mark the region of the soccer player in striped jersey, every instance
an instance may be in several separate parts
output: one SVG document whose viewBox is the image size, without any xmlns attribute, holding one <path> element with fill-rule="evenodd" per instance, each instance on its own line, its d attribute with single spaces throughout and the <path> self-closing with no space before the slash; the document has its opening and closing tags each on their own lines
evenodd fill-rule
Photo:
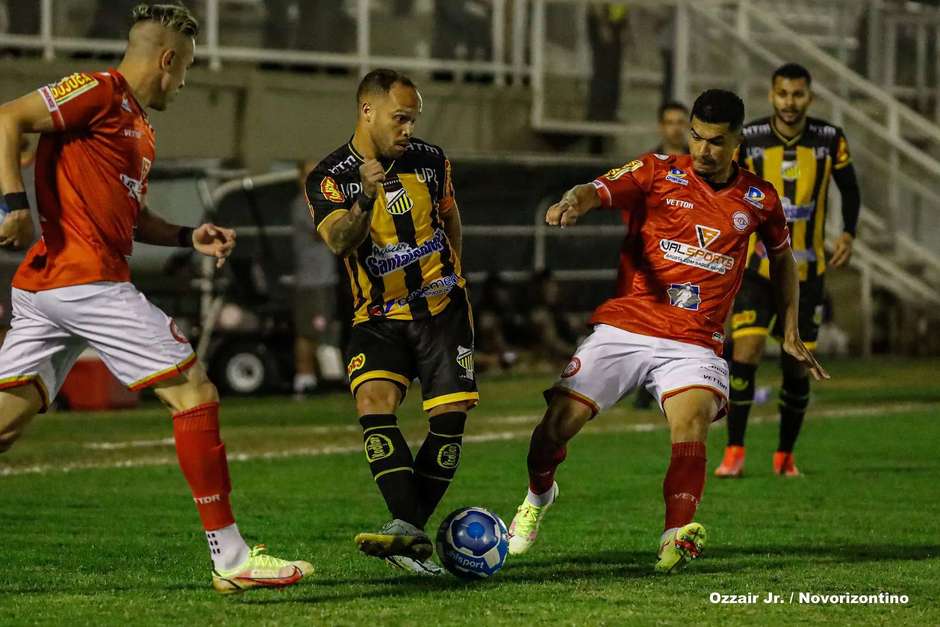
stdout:
<svg viewBox="0 0 940 627">
<path fill-rule="evenodd" d="M 824 275 L 828 265 L 835 268 L 845 265 L 851 256 L 860 206 L 859 189 L 846 138 L 842 129 L 824 120 L 808 117 L 807 112 L 813 100 L 810 72 L 798 64 L 788 63 L 774 71 L 769 98 L 775 114 L 745 125 L 739 159 L 742 165 L 773 184 L 781 200 L 791 234 L 793 254 L 796 259 L 800 282 L 799 332 L 809 348 L 814 349 L 823 313 Z M 736 298 L 731 319 L 733 347 L 727 446 L 722 463 L 715 471 L 716 476 L 730 478 L 742 476 L 745 456 L 744 439 L 748 415 L 753 402 L 755 374 L 763 354 L 767 336 L 782 337 L 781 323 L 777 317 L 769 275 L 770 260 L 765 247 L 753 237 L 749 247 L 748 263 L 741 289 Z M 809 403 L 810 379 L 804 366 L 782 351 L 781 358 L 783 377 L 779 400 L 780 416 L 779 442 L 771 463 L 774 473 L 784 476 L 799 476 L 792 453 Z M 825 248 L 825 227 L 830 179 L 834 180 L 841 194 L 843 230 L 836 242 L 834 253 L 827 263 Z"/>
<path fill-rule="evenodd" d="M 442 569 L 431 561 L 432 544 L 423 528 L 456 474 L 467 413 L 478 401 L 473 362 L 474 334 L 466 281 L 462 273 L 460 217 L 454 195 L 450 165 L 442 149 L 412 136 L 421 108 L 421 98 L 412 80 L 394 71 L 378 69 L 363 77 L 357 92 L 358 117 L 354 137 L 321 161 L 307 179 L 306 193 L 317 230 L 333 252 L 344 259 L 354 299 L 353 325 L 347 350 L 347 373 L 363 432 L 367 462 L 393 519 L 377 532 L 357 534 L 356 542 L 363 553 L 385 559 L 392 565 L 423 574 L 439 574 Z M 414 378 L 421 381 L 424 411 L 429 415 L 428 434 L 415 458 L 397 425 L 396 411 Z"/>
</svg>

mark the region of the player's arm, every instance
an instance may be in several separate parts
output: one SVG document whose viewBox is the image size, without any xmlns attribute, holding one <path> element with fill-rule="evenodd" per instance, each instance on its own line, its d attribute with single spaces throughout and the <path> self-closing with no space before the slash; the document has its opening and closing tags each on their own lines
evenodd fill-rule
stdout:
<svg viewBox="0 0 940 627">
<path fill-rule="evenodd" d="M 356 250 L 366 238 L 369 232 L 371 221 L 371 213 L 378 191 L 378 187 L 385 179 L 384 167 L 376 160 L 370 159 L 363 163 L 359 168 L 362 191 L 350 209 L 344 212 L 338 211 L 324 219 L 317 228 L 327 245 L 334 254 L 344 257 Z"/>
<path fill-rule="evenodd" d="M 758 228 L 758 234 L 768 253 L 770 270 L 770 280 L 778 310 L 778 318 L 783 321 L 783 350 L 805 366 L 816 380 L 828 379 L 829 376 L 800 338 L 798 323 L 799 301 L 799 273 L 790 245 L 789 229 L 779 200 L 777 200 L 769 216 Z"/>
<path fill-rule="evenodd" d="M 850 259 L 860 213 L 860 189 L 854 167 L 850 162 L 841 168 L 833 170 L 832 177 L 840 191 L 843 222 L 843 231 L 836 243 L 835 249 L 829 264 L 835 267 L 844 266 Z"/>
<path fill-rule="evenodd" d="M 450 162 L 444 159 L 444 176 L 443 193 L 438 205 L 438 209 L 443 225 L 444 230 L 450 244 L 451 249 L 457 258 L 461 258 L 462 252 L 462 222 L 455 196 Z"/>
<path fill-rule="evenodd" d="M 222 266 L 235 247 L 236 235 L 234 230 L 207 223 L 195 228 L 172 224 L 150 211 L 148 207 L 143 207 L 139 214 L 135 234 L 135 241 L 160 246 L 174 246 L 192 248 L 204 255 L 217 258 L 217 268 Z"/>
<path fill-rule="evenodd" d="M 34 238 L 33 227 L 21 172 L 19 148 L 24 133 L 50 132 L 55 130 L 53 118 L 38 92 L 34 92 L 0 106 L 0 188 L 9 211 L 0 225 L 0 247 L 15 250 L 21 249 L 30 243 Z"/>
<path fill-rule="evenodd" d="M 561 226 L 562 228 L 576 224 L 579 219 L 593 209 L 600 207 L 602 203 L 601 197 L 595 185 L 590 183 L 575 186 L 564 193 L 560 201 L 549 207 L 545 219 L 547 224 L 554 226 Z"/>
</svg>

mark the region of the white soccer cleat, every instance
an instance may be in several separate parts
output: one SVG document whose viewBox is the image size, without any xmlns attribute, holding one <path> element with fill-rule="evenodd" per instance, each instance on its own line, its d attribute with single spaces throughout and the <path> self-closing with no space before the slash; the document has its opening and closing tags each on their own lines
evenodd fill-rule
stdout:
<svg viewBox="0 0 940 627">
<path fill-rule="evenodd" d="M 528 551 L 535 542 L 538 534 L 539 527 L 547 510 L 554 504 L 557 499 L 559 492 L 558 484 L 553 482 L 552 491 L 552 500 L 544 506 L 537 506 L 530 503 L 527 497 L 519 507 L 508 529 L 509 537 L 509 555 L 520 555 Z"/>
</svg>

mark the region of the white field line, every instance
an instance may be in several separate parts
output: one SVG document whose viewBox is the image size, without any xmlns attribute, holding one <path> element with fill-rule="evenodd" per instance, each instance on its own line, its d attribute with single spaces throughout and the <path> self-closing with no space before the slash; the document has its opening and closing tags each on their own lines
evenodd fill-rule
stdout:
<svg viewBox="0 0 940 627">
<path fill-rule="evenodd" d="M 38 464 L 30 466 L 0 467 L 0 477 L 34 474 L 66 473 L 85 470 L 134 468 L 155 466 L 176 465 L 178 461 L 174 455 L 137 459 L 113 460 L 98 462 L 76 462 L 58 465 L 50 464 Z M 259 452 L 229 453 L 228 460 L 234 462 L 359 453 L 363 445 L 351 445 L 341 446 L 331 445 L 293 448 Z M 902 413 L 932 407 L 927 403 L 896 403 L 868 406 L 835 408 L 815 410 L 811 414 L 813 418 L 833 419 Z M 665 420 L 659 415 L 659 421 L 626 425 L 605 426 L 600 422 L 591 427 L 590 433 L 617 434 L 635 432 L 648 432 L 668 429 Z M 464 443 L 480 443 L 530 438 L 531 429 L 520 431 L 490 431 L 464 436 Z M 138 440 L 125 442 L 95 443 L 88 447 L 100 450 L 110 450 L 148 446 L 164 446 L 173 444 L 172 438 L 157 440 Z M 506 423 L 512 424 L 525 423 L 534 425 L 540 417 L 532 415 L 519 415 L 483 419 L 479 422 Z M 310 427 L 320 433 L 339 433 L 359 429 L 350 425 L 336 425 L 335 429 L 328 426 Z M 748 423 L 757 424 L 777 421 L 777 414 L 761 414 L 750 419 Z M 410 446 L 420 446 L 421 440 L 408 441 Z M 712 424 L 713 428 L 723 426 L 723 422 Z"/>
</svg>

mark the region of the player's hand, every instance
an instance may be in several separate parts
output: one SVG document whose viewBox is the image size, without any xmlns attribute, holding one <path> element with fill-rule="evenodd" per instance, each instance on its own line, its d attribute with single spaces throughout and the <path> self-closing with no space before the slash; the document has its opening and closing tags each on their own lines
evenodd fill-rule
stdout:
<svg viewBox="0 0 940 627">
<path fill-rule="evenodd" d="M 572 189 L 565 193 L 560 201 L 550 206 L 546 213 L 545 220 L 547 224 L 554 226 L 561 226 L 562 228 L 576 224 L 578 219 L 585 213 L 580 207 L 577 197 Z"/>
<path fill-rule="evenodd" d="M 375 159 L 367 159 L 359 168 L 360 177 L 363 193 L 370 198 L 376 198 L 378 185 L 385 181 L 385 170 L 379 161 Z"/>
<path fill-rule="evenodd" d="M 234 249 L 236 242 L 236 234 L 234 230 L 221 227 L 209 223 L 199 226 L 193 233 L 193 242 L 195 250 L 204 255 L 217 258 L 216 268 L 221 268 L 224 264 L 226 259 Z"/>
<path fill-rule="evenodd" d="M 798 335 L 794 334 L 785 337 L 781 348 L 788 354 L 804 365 L 807 369 L 817 381 L 830 379 L 831 377 L 821 365 L 811 351 L 807 348 Z"/>
<path fill-rule="evenodd" d="M 840 236 L 836 244 L 834 252 L 829 262 L 832 267 L 837 268 L 846 264 L 851 259 L 854 238 L 851 234 L 843 232 Z"/>
<path fill-rule="evenodd" d="M 8 250 L 21 250 L 25 248 L 33 241 L 34 235 L 34 230 L 29 209 L 24 209 L 8 213 L 0 224 L 0 248 Z"/>
</svg>

